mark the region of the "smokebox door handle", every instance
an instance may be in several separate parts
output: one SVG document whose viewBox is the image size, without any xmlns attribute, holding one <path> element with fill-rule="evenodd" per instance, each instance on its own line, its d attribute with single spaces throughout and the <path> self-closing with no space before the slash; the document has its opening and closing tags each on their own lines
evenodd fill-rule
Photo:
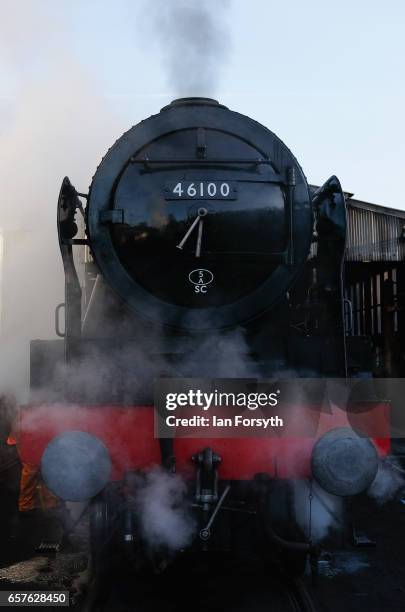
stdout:
<svg viewBox="0 0 405 612">
<path fill-rule="evenodd" d="M 57 335 L 58 336 L 64 338 L 65 336 L 65 331 L 62 332 L 60 326 L 60 312 L 62 308 L 65 308 L 65 303 L 61 303 L 59 304 L 58 304 L 55 310 L 55 331 Z"/>
</svg>

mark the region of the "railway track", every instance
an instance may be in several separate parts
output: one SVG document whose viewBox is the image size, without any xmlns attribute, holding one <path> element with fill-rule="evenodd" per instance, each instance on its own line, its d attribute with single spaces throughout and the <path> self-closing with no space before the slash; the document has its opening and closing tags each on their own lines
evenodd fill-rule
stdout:
<svg viewBox="0 0 405 612">
<path fill-rule="evenodd" d="M 86 600 L 80 608 L 80 612 L 150 612 L 164 607 L 165 612 L 251 612 L 319 612 L 319 608 L 310 590 L 303 579 L 289 577 L 281 574 L 275 566 L 271 573 L 238 567 L 238 571 L 217 573 L 213 577 L 209 572 L 189 569 L 186 573 L 170 570 L 167 576 L 140 578 L 114 574 L 108 581 L 104 579 L 93 585 Z"/>
<path fill-rule="evenodd" d="M 296 578 L 291 580 L 290 587 L 288 591 L 291 601 L 291 609 L 295 612 L 319 612 L 319 606 L 315 601 L 313 596 L 302 579 L 303 578 Z"/>
</svg>

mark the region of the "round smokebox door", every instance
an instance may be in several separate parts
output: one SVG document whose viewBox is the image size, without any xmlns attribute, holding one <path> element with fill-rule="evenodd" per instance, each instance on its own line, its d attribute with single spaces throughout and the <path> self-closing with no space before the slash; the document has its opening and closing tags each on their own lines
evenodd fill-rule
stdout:
<svg viewBox="0 0 405 612">
<path fill-rule="evenodd" d="M 273 133 L 249 118 L 230 111 L 213 101 L 187 99 L 171 105 L 161 112 L 131 129 L 108 152 L 94 176 L 88 204 L 88 234 L 93 255 L 105 279 L 122 299 L 137 313 L 161 324 L 194 331 L 232 327 L 264 312 L 285 295 L 307 259 L 312 238 L 313 212 L 305 176 L 289 150 Z"/>
</svg>

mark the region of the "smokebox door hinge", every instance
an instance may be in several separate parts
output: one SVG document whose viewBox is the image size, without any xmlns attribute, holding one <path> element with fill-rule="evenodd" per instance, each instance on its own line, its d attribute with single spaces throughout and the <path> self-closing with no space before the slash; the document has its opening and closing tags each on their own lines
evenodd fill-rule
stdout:
<svg viewBox="0 0 405 612">
<path fill-rule="evenodd" d="M 197 146 L 196 151 L 198 160 L 199 159 L 205 159 L 207 154 L 206 137 L 206 130 L 203 128 L 198 128 L 197 131 Z"/>
</svg>

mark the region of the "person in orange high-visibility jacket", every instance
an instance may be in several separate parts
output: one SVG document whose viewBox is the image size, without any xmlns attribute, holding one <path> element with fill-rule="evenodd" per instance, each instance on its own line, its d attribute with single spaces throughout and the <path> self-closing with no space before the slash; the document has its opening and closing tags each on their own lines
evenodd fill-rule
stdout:
<svg viewBox="0 0 405 612">
<path fill-rule="evenodd" d="M 19 441 L 17 432 L 12 430 L 7 439 L 7 445 L 15 445 L 21 461 L 22 467 L 18 507 L 20 512 L 25 512 L 38 509 L 46 510 L 57 507 L 61 501 L 47 489 L 41 478 L 39 466 L 27 463 L 21 460 L 21 456 L 19 450 Z"/>
</svg>

